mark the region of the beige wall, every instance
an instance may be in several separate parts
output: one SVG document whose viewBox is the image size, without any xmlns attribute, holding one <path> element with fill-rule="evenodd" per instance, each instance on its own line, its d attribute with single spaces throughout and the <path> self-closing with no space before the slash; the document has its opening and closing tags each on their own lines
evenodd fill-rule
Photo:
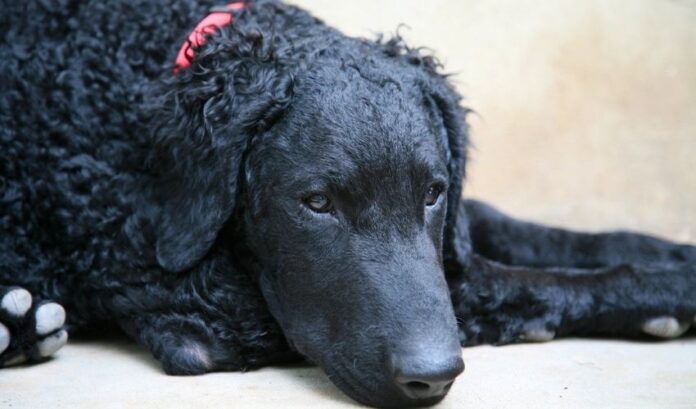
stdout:
<svg viewBox="0 0 696 409">
<path fill-rule="evenodd" d="M 292 0 L 348 34 L 369 37 L 378 32 L 393 32 L 401 22 L 411 28 L 401 30 L 412 45 L 427 46 L 435 50 L 449 72 L 457 73 L 455 83 L 477 115 L 471 117 L 474 144 L 466 195 L 485 199 L 514 215 L 584 229 L 627 228 L 644 230 L 681 240 L 696 241 L 696 1 L 682 0 L 556 0 L 552 1 L 458 0 L 419 1 L 415 0 Z"/>
</svg>

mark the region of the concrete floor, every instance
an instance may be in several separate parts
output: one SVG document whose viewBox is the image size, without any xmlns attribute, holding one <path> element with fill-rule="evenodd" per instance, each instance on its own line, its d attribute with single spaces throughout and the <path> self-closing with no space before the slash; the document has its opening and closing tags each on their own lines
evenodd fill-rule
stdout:
<svg viewBox="0 0 696 409">
<path fill-rule="evenodd" d="M 649 343 L 597 340 L 564 340 L 543 344 L 530 344 L 500 347 L 485 346 L 465 349 L 466 371 L 455 383 L 447 398 L 437 407 L 442 409 L 489 408 L 604 408 L 648 409 L 696 408 L 696 338 L 660 343 Z M 164 375 L 155 360 L 143 349 L 124 341 L 96 342 L 70 342 L 52 361 L 36 366 L 0 370 L 0 408 L 104 409 L 129 408 L 167 409 L 186 408 L 320 408 L 324 409 L 359 407 L 338 390 L 319 369 L 312 367 L 269 368 L 247 373 L 220 373 L 194 377 L 173 377 Z"/>
<path fill-rule="evenodd" d="M 681 241 L 696 242 L 696 3 L 692 1 L 644 0 L 531 1 L 503 0 L 354 0 L 348 1 L 294 0 L 351 35 L 370 36 L 379 31 L 392 31 L 402 22 L 411 28 L 401 30 L 412 44 L 432 47 L 446 64 L 468 104 L 478 112 L 471 119 L 474 143 L 466 195 L 484 198 L 515 215 L 566 226 L 594 230 L 620 227 L 643 230 Z M 663 343 L 587 340 L 564 340 L 545 344 L 471 348 L 464 351 L 467 369 L 440 408 L 696 408 L 696 338 Z M 166 377 L 146 351 L 122 341 L 72 342 L 50 362 L 35 367 L 0 370 L 0 408 L 182 408 L 186 407 L 265 408 L 324 408 L 357 406 L 341 394 L 318 369 L 310 367 L 270 368 L 246 374 L 225 373 L 189 378 Z"/>
</svg>

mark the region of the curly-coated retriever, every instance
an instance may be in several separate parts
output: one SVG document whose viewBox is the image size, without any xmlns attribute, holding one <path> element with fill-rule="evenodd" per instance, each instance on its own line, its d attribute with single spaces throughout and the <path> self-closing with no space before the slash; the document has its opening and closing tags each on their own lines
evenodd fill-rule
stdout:
<svg viewBox="0 0 696 409">
<path fill-rule="evenodd" d="M 434 59 L 406 46 L 399 38 L 374 41 L 348 38 L 297 7 L 270 0 L 221 6 L 213 0 L 41 0 L 2 0 L 0 30 L 0 366 L 40 361 L 65 344 L 68 330 L 114 324 L 151 350 L 169 374 L 198 374 L 211 371 L 244 370 L 303 357 L 319 364 L 338 387 L 359 402 L 382 407 L 420 406 L 440 401 L 463 368 L 460 345 L 547 340 L 569 334 L 676 337 L 688 329 L 696 317 L 696 248 L 633 233 L 581 234 L 513 220 L 482 203 L 460 200 L 467 149 L 466 110 Z"/>
</svg>

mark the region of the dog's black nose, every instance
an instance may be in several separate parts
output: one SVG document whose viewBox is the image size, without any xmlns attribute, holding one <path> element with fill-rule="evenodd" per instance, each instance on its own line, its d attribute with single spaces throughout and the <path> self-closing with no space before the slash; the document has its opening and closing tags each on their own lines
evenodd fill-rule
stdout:
<svg viewBox="0 0 696 409">
<path fill-rule="evenodd" d="M 460 356 L 454 356 L 443 359 L 439 359 L 432 356 L 423 358 L 418 356 L 408 357 L 392 358 L 394 380 L 398 388 L 410 399 L 424 399 L 440 397 L 444 396 L 449 390 L 456 377 L 464 371 L 464 363 Z"/>
</svg>

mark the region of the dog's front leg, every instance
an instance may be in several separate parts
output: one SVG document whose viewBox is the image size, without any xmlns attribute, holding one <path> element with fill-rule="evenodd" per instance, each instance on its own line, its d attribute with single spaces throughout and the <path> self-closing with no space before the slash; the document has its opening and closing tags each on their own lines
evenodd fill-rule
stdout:
<svg viewBox="0 0 696 409">
<path fill-rule="evenodd" d="M 244 274 L 236 271 L 228 256 L 222 253 L 208 258 L 192 271 L 172 282 L 160 282 L 127 290 L 113 300 L 114 309 L 118 312 L 120 325 L 137 341 L 151 350 L 168 374 L 189 375 L 225 370 L 244 370 L 292 358 L 280 329 L 267 310 L 266 304 L 255 284 Z"/>
<path fill-rule="evenodd" d="M 453 301 L 460 328 L 463 345 L 486 343 L 500 344 L 525 341 L 545 341 L 568 334 L 587 335 L 607 335 L 627 337 L 642 335 L 671 338 L 681 335 L 696 322 L 696 265 L 682 265 L 672 268 L 658 268 L 627 265 L 589 270 L 567 269 L 541 269 L 508 266 L 473 255 L 468 266 L 459 272 L 449 272 L 448 277 Z"/>
</svg>

